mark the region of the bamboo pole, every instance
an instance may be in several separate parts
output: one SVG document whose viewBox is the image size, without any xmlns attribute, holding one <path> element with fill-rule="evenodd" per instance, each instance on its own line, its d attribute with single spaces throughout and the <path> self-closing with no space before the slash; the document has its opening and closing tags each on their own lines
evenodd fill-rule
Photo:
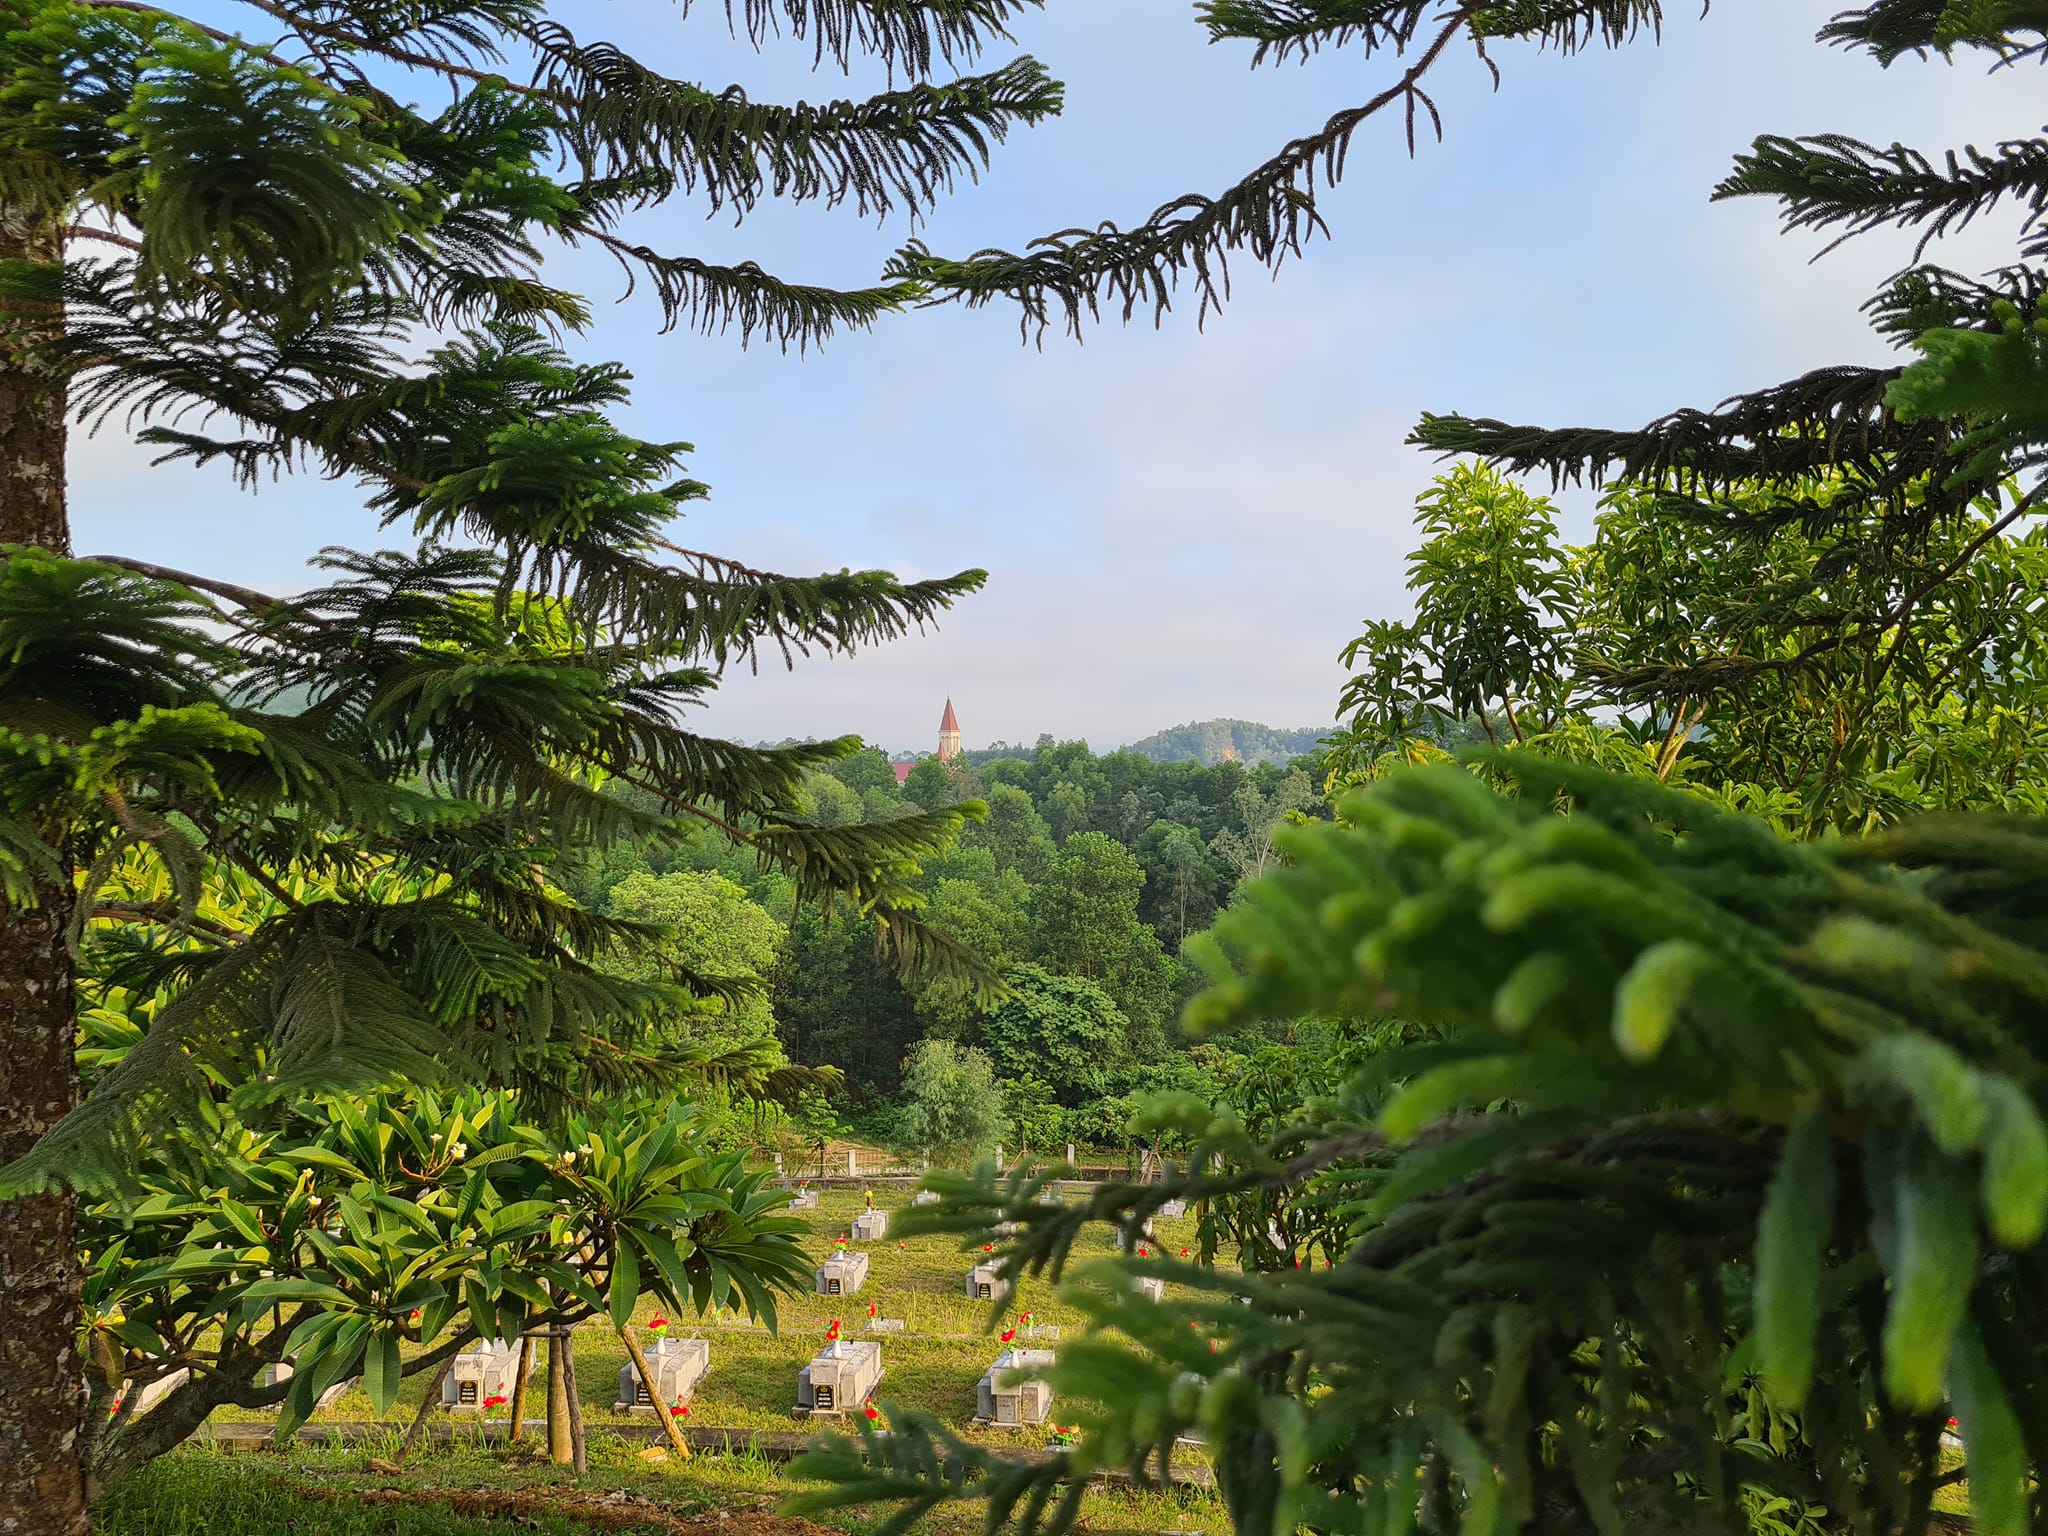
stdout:
<svg viewBox="0 0 2048 1536">
<path fill-rule="evenodd" d="M 657 1418 L 664 1429 L 671 1447 L 679 1459 L 687 1461 L 691 1458 L 691 1452 L 667 1404 L 661 1401 L 655 1390 L 656 1379 L 637 1340 L 633 1337 L 630 1327 L 621 1327 L 619 1335 L 640 1375 L 640 1380 L 645 1384 Z"/>
</svg>

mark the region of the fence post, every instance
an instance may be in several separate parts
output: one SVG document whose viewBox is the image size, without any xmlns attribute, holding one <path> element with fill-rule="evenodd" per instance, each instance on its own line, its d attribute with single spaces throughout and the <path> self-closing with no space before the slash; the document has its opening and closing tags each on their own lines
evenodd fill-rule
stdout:
<svg viewBox="0 0 2048 1536">
<path fill-rule="evenodd" d="M 857 1151 L 849 1146 L 847 1153 L 847 1174 L 849 1178 L 858 1178 L 857 1165 Z"/>
</svg>

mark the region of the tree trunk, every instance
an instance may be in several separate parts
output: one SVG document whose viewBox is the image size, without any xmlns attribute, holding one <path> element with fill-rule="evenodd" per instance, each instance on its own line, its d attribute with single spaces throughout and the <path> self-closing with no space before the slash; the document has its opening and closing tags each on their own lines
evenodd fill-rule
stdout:
<svg viewBox="0 0 2048 1536">
<path fill-rule="evenodd" d="M 84 1366 L 76 1347 L 80 1281 L 76 1263 L 75 1200 L 67 1191 L 0 1203 L 0 1531 L 70 1536 L 88 1530 Z M 39 881 L 33 908 L 0 905 L 0 1166 L 20 1157 L 79 1102 L 72 965 L 64 940 L 73 904 L 70 880 Z M 9 352 L 0 354 L 0 543 L 35 544 L 64 554 L 70 551 L 65 505 L 65 401 L 61 385 Z M 0 209 L 0 259 L 55 259 L 61 254 L 54 231 L 26 225 L 12 210 Z"/>
</svg>

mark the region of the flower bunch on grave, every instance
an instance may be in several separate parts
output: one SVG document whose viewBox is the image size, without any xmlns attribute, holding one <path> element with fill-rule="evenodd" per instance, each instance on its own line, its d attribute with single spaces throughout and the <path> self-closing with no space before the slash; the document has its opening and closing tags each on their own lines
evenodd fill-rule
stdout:
<svg viewBox="0 0 2048 1536">
<path fill-rule="evenodd" d="M 827 1342 L 838 1342 L 841 1338 L 841 1321 L 835 1318 L 830 1321 L 826 1334 Z"/>
<path fill-rule="evenodd" d="M 880 1411 L 872 1401 L 868 1401 L 863 1406 L 863 1411 L 866 1421 L 871 1424 L 879 1421 L 881 1417 Z"/>
<path fill-rule="evenodd" d="M 690 1407 L 678 1397 L 669 1407 L 669 1413 L 672 1418 L 687 1418 L 690 1414 Z"/>
<path fill-rule="evenodd" d="M 647 1331 L 657 1337 L 665 1335 L 669 1325 L 669 1321 L 666 1316 L 658 1314 L 647 1323 Z M 714 1314 L 719 1309 L 713 1308 Z"/>
</svg>

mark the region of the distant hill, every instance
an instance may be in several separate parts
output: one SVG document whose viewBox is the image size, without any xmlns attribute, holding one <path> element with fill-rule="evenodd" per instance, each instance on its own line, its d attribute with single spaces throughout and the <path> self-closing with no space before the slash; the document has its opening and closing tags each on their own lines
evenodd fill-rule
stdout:
<svg viewBox="0 0 2048 1536">
<path fill-rule="evenodd" d="M 1131 743 L 1124 749 L 1163 762 L 1194 760 L 1209 766 L 1229 759 L 1251 764 L 1263 762 L 1281 763 L 1315 750 L 1320 739 L 1329 733 L 1330 727 L 1278 729 L 1247 721 L 1219 719 L 1176 726 Z"/>
</svg>

